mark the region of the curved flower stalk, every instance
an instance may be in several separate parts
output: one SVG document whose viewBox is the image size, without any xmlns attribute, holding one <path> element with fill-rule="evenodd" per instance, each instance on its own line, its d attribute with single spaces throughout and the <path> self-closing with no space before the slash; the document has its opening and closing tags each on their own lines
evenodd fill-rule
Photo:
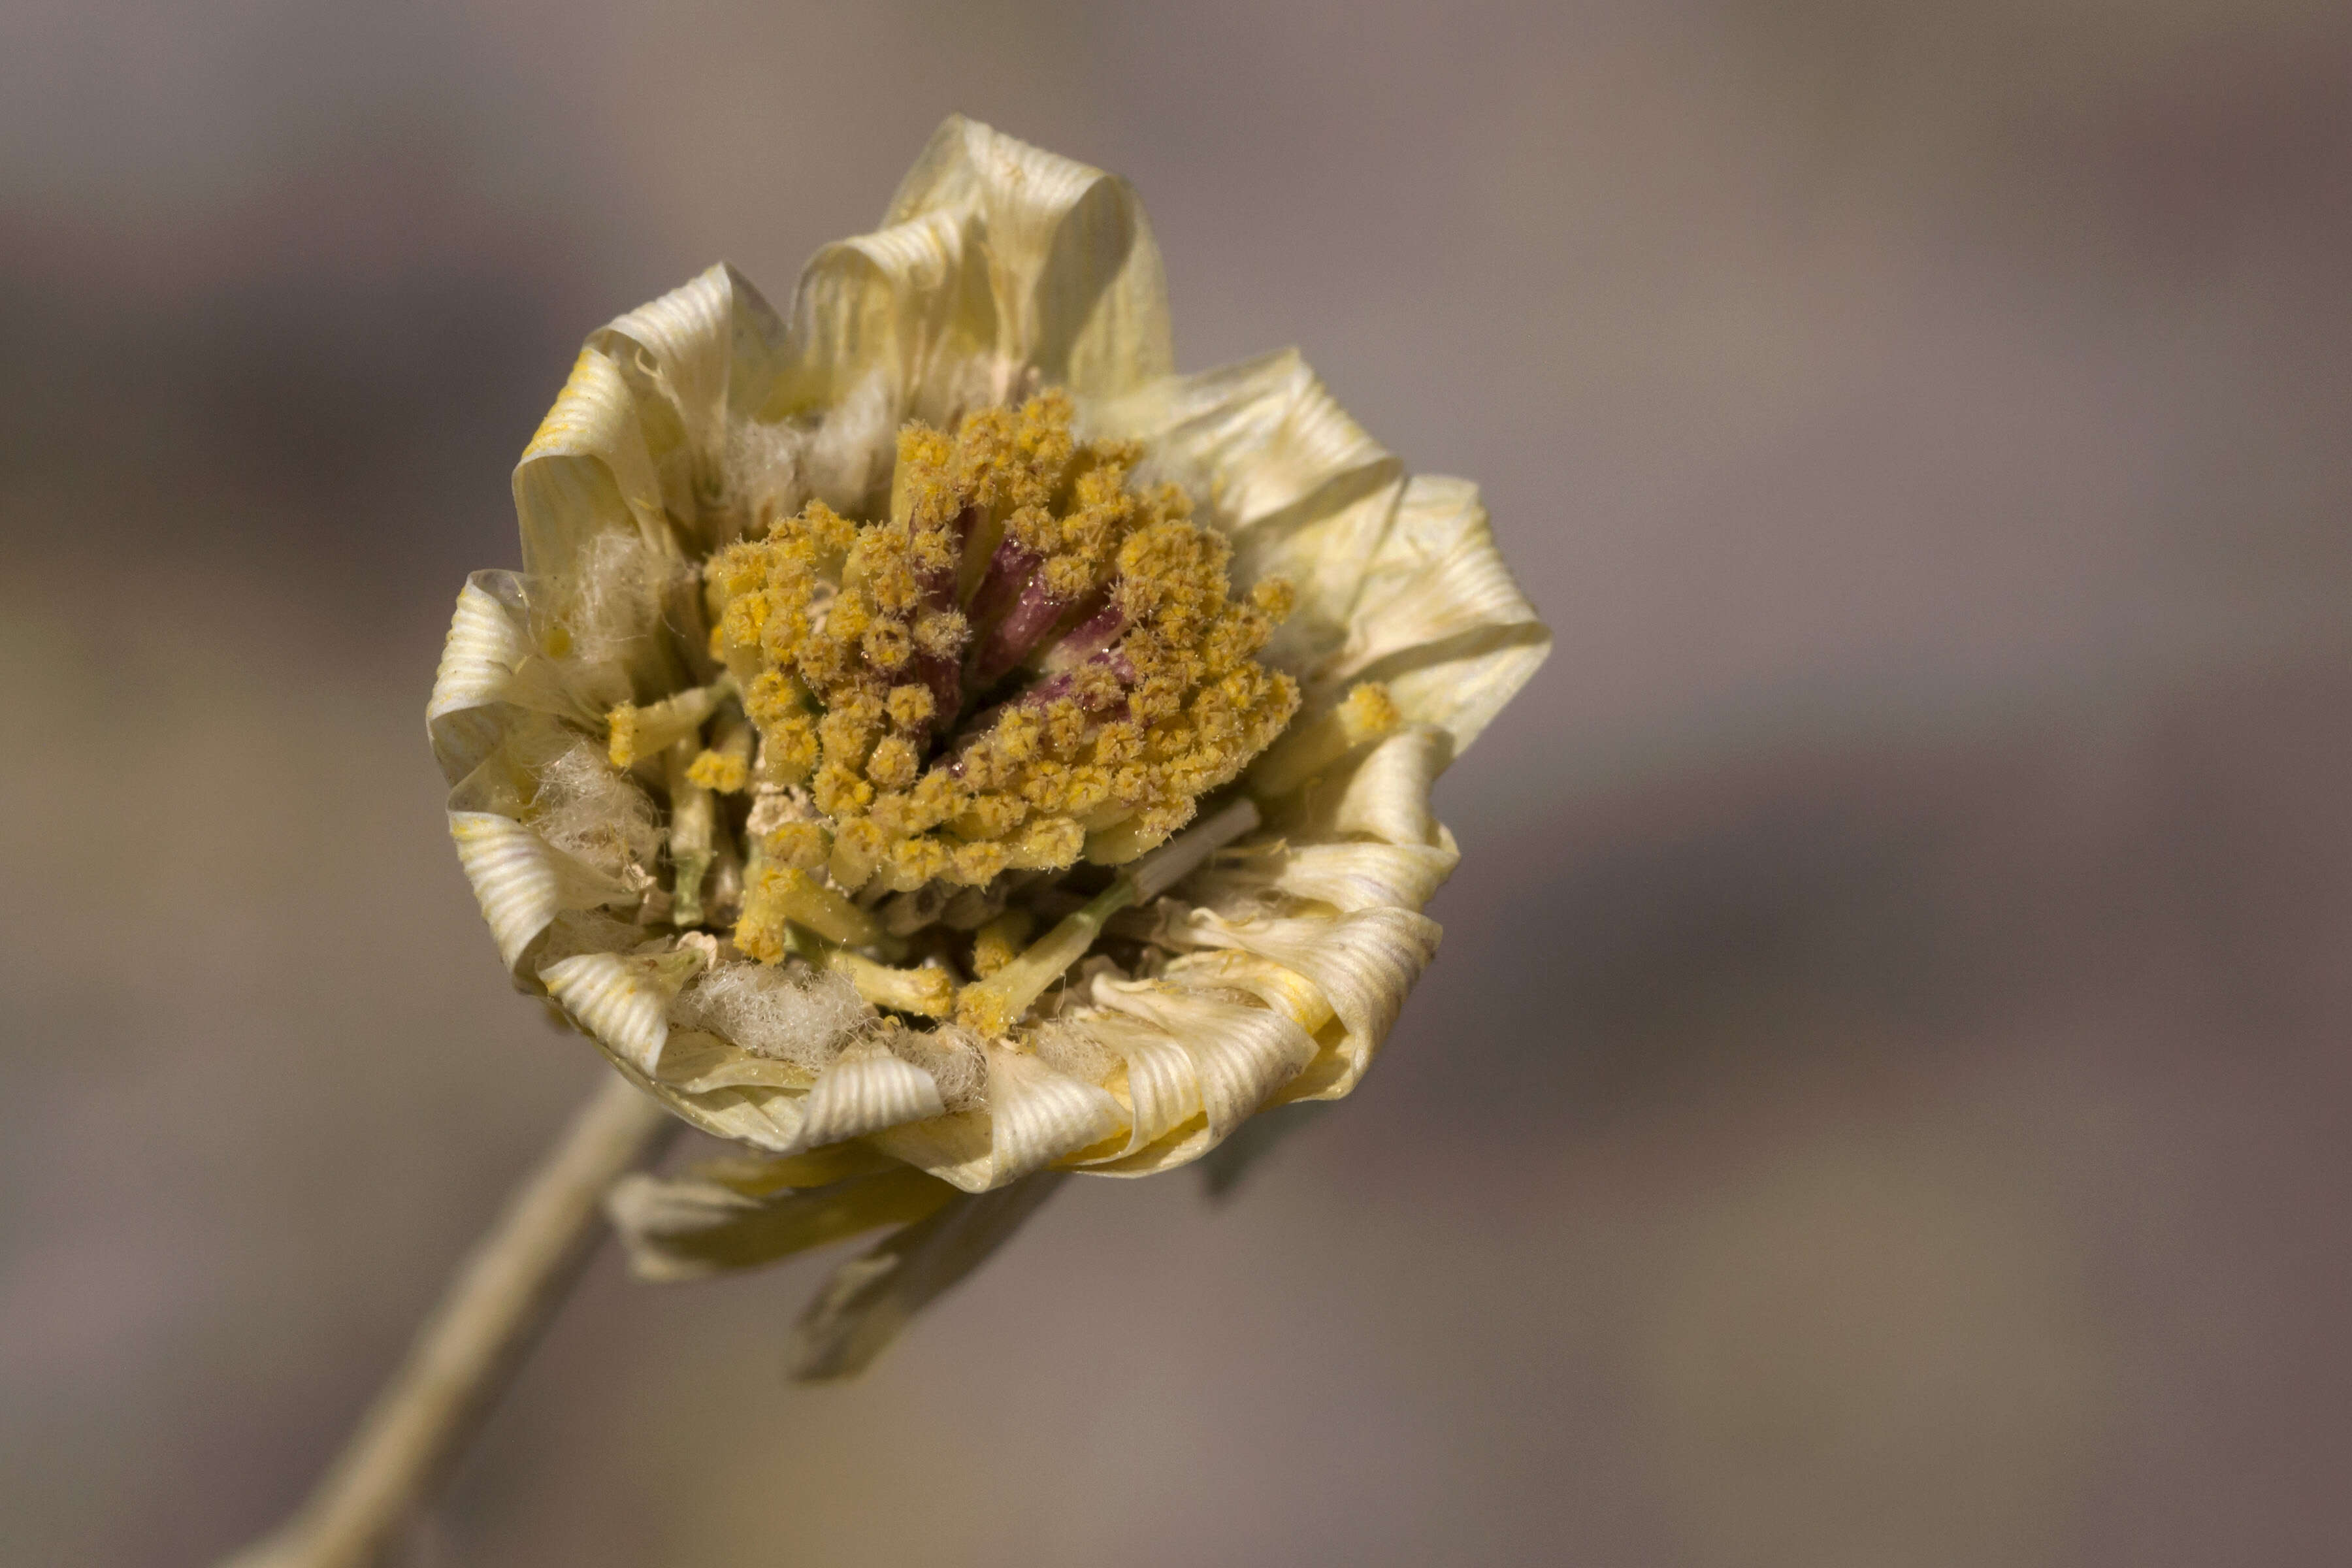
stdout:
<svg viewBox="0 0 2352 1568">
<path fill-rule="evenodd" d="M 795 1365 L 807 1376 L 855 1371 L 910 1311 L 986 1254 L 1065 1173 L 1142 1176 L 1193 1162 L 1272 1106 L 1345 1097 L 1368 1069 L 1440 937 L 1422 910 L 1458 857 L 1430 807 L 1430 786 L 1542 662 L 1550 639 L 1500 559 L 1471 484 L 1406 474 L 1288 351 L 1199 375 L 1174 374 L 1159 248 L 1126 184 L 957 117 L 934 135 L 875 232 L 821 250 L 782 315 L 725 265 L 593 334 L 514 477 L 524 569 L 476 574 L 461 594 L 427 714 L 460 858 L 517 984 L 548 997 L 646 1094 L 745 1154 L 680 1178 L 630 1177 L 610 1205 L 640 1274 L 667 1279 L 755 1265 L 854 1233 L 900 1227 L 835 1279 L 804 1321 Z"/>
</svg>

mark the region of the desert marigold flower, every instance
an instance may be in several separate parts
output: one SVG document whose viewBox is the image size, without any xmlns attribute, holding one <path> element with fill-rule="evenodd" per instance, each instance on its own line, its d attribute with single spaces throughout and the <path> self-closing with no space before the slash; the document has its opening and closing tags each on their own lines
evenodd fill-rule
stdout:
<svg viewBox="0 0 2352 1568">
<path fill-rule="evenodd" d="M 1350 1092 L 1438 945 L 1423 908 L 1458 857 L 1428 802 L 1433 781 L 1534 672 L 1550 639 L 1497 555 L 1473 486 L 1404 473 L 1288 352 L 1193 376 L 1173 374 L 1160 252 L 1125 183 L 955 118 L 932 138 L 876 233 L 825 247 L 809 265 L 785 319 L 725 265 L 592 335 L 514 477 L 524 571 L 477 573 L 462 592 L 427 714 L 460 857 L 505 962 L 670 1110 L 756 1152 L 677 1179 L 632 1178 L 613 1205 L 640 1273 L 667 1278 L 749 1265 L 885 1225 L 904 1226 L 834 1282 L 803 1323 L 798 1364 L 810 1376 L 848 1370 L 1034 1206 L 1056 1171 L 1144 1175 L 1196 1160 L 1262 1110 Z"/>
</svg>

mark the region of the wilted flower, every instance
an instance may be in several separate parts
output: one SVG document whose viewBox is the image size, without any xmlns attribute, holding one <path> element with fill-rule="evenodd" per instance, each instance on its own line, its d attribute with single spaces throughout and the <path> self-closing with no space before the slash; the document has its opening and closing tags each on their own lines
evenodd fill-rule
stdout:
<svg viewBox="0 0 2352 1568">
<path fill-rule="evenodd" d="M 874 234 L 825 247 L 803 276 L 788 321 L 724 265 L 593 335 L 515 475 L 524 571 L 477 573 L 462 592 L 427 714 L 460 857 L 506 963 L 677 1115 L 758 1152 L 676 1179 L 633 1178 L 614 1201 L 639 1272 L 668 1278 L 754 1264 L 879 1226 L 905 1226 L 835 1278 L 803 1323 L 797 1365 L 809 1376 L 849 1370 L 1020 1221 L 1064 1171 L 1140 1176 L 1194 1161 L 1261 1110 L 1351 1091 L 1438 944 L 1421 910 L 1458 857 L 1428 805 L 1432 783 L 1546 657 L 1549 638 L 1496 554 L 1473 486 L 1403 473 L 1288 352 L 1194 376 L 1173 374 L 1160 252 L 1126 184 L 957 117 L 936 133 Z"/>
</svg>

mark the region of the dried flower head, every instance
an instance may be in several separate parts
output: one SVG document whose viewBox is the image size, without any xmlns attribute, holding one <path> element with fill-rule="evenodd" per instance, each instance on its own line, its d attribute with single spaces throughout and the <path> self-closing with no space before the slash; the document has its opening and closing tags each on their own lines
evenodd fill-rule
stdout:
<svg viewBox="0 0 2352 1568">
<path fill-rule="evenodd" d="M 883 1225 L 904 1226 L 835 1281 L 803 1323 L 798 1365 L 809 1376 L 850 1370 L 1033 1208 L 1058 1171 L 1143 1175 L 1193 1161 L 1270 1106 L 1346 1096 L 1362 1075 L 1438 942 L 1422 909 L 1458 857 L 1429 807 L 1430 784 L 1541 663 L 1549 636 L 1507 575 L 1471 485 L 1404 474 L 1288 352 L 1197 376 L 1173 374 L 1159 250 L 1126 184 L 959 118 L 940 127 L 875 233 L 820 251 L 783 320 L 724 265 L 593 335 L 515 475 L 525 570 L 476 574 L 462 592 L 427 715 L 460 856 L 507 964 L 678 1116 L 759 1153 L 679 1179 L 634 1178 L 614 1205 L 640 1272 L 667 1277 L 751 1264 Z"/>
</svg>

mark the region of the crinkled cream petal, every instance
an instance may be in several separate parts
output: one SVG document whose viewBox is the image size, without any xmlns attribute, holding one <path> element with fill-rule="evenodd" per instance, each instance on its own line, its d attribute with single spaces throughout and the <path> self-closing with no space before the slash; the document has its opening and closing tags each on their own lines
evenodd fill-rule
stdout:
<svg viewBox="0 0 2352 1568">
<path fill-rule="evenodd" d="M 1139 202 L 1124 180 L 1012 138 L 960 115 L 943 121 L 900 184 L 884 221 L 893 226 L 940 214 L 965 215 L 984 237 L 999 353 L 1034 368 L 1044 383 L 1066 384 L 1081 395 L 1111 396 L 1170 374 L 1174 364 L 1162 259 Z"/>
<path fill-rule="evenodd" d="M 663 297 L 623 316 L 591 336 L 587 347 L 611 358 L 630 388 L 641 432 L 667 511 L 681 527 L 692 529 L 699 516 L 717 508 L 725 491 L 723 470 L 730 411 L 749 415 L 765 400 L 785 335 L 783 323 L 759 292 L 731 267 L 722 262 Z"/>
<path fill-rule="evenodd" d="M 470 574 L 458 597 L 426 710 L 429 742 L 446 779 L 455 786 L 497 748 L 518 711 L 551 714 L 592 728 L 603 713 L 573 679 L 573 671 L 538 654 L 530 637 L 530 583 L 509 571 L 481 571 Z"/>
<path fill-rule="evenodd" d="M 959 1195 L 954 1188 L 910 1168 L 900 1167 L 803 1191 L 788 1189 L 754 1196 L 727 1184 L 699 1177 L 667 1178 L 640 1173 L 623 1177 L 606 1198 L 606 1207 L 636 1278 L 670 1282 L 757 1267 L 883 1226 L 919 1222 Z"/>
<path fill-rule="evenodd" d="M 1208 1125 L 1205 1114 L 1198 1114 L 1132 1153 L 1076 1167 L 1077 1174 L 1136 1179 L 1156 1174 L 1196 1162 L 1220 1145 L 1220 1140 Z"/>
<path fill-rule="evenodd" d="M 819 1076 L 806 1100 L 799 1142 L 805 1148 L 828 1145 L 908 1122 L 929 1120 L 944 1114 L 945 1107 L 935 1080 L 921 1069 L 898 1058 L 877 1044 L 848 1049 Z"/>
<path fill-rule="evenodd" d="M 1138 1018 L 1108 1014 L 1068 1020 L 1118 1057 L 1125 1066 L 1130 1134 L 1119 1155 L 1130 1155 L 1202 1113 L 1201 1079 L 1190 1054 L 1176 1037 L 1156 1025 Z"/>
<path fill-rule="evenodd" d="M 746 1083 L 710 1089 L 686 1089 L 632 1071 L 631 1075 L 680 1118 L 713 1136 L 777 1154 L 797 1153 L 803 1146 L 800 1135 L 807 1090 Z M 628 1065 L 600 1039 L 595 1042 L 616 1065 Z"/>
<path fill-rule="evenodd" d="M 529 630 L 528 607 L 520 583 L 509 572 L 478 572 L 470 574 L 457 599 L 426 710 L 428 737 L 446 783 L 454 785 L 474 769 L 497 744 L 501 728 L 499 707 L 505 702 L 514 671 L 533 651 Z"/>
<path fill-rule="evenodd" d="M 552 847 L 534 831 L 508 816 L 489 812 L 451 811 L 448 821 L 461 863 L 506 964 L 517 972 L 531 944 L 561 913 L 629 901 L 637 896 L 617 880 Z"/>
<path fill-rule="evenodd" d="M 1188 922 L 1187 934 L 1203 945 L 1228 948 L 1262 958 L 1310 983 L 1341 1024 L 1342 1033 L 1328 1054 L 1331 1064 L 1314 1063 L 1312 1083 L 1294 1086 L 1285 1099 L 1336 1099 L 1352 1090 L 1391 1030 L 1411 990 L 1436 952 L 1442 932 L 1436 922 L 1406 909 L 1377 909 L 1349 915 L 1226 921 L 1203 910 Z M 1170 966 L 1168 978 L 1180 983 L 1193 975 L 1255 987 L 1244 971 L 1228 976 L 1213 964 L 1181 961 Z M 1297 1006 L 1291 995 L 1278 989 L 1265 998 L 1280 1011 Z"/>
<path fill-rule="evenodd" d="M 676 555 L 679 548 L 663 503 L 661 487 L 627 380 L 610 355 L 583 347 L 559 397 L 533 437 L 512 479 L 525 573 L 559 581 L 578 565 L 591 539 L 610 531 L 634 533 L 663 553 Z"/>
<path fill-rule="evenodd" d="M 1162 263 L 1139 205 L 1125 183 L 955 116 L 942 125 L 905 181 L 879 231 L 824 247 L 802 274 L 774 382 L 759 416 L 769 421 L 805 418 L 882 393 L 876 429 L 886 439 L 908 417 L 943 425 L 974 405 L 1013 400 L 1041 384 L 1063 384 L 1084 395 L 1112 395 L 1168 374 L 1172 363 Z"/>
<path fill-rule="evenodd" d="M 1128 1128 L 1128 1112 L 1108 1090 L 1056 1072 L 1030 1054 L 994 1045 L 988 1051 L 989 1077 L 987 1110 L 940 1116 L 882 1131 L 869 1137 L 874 1147 L 969 1192 L 984 1192 L 1002 1187 L 1060 1158 L 1107 1141 Z"/>
<path fill-rule="evenodd" d="M 1128 1128 L 1127 1110 L 1102 1088 L 1055 1071 L 1033 1055 L 996 1047 L 989 1052 L 993 1166 L 991 1185 L 1001 1185 L 1041 1168 L 1062 1156 L 1101 1142 Z"/>
<path fill-rule="evenodd" d="M 904 419 L 946 424 L 963 405 L 1008 400 L 1021 390 L 1023 365 L 999 350 L 995 305 L 989 290 L 987 256 L 963 214 L 940 211 L 821 248 L 801 276 L 780 369 L 760 416 L 768 421 L 832 417 L 867 405 L 868 425 L 856 437 L 879 450 Z"/>
<path fill-rule="evenodd" d="M 1197 903 L 1230 918 L 1271 893 L 1328 904 L 1342 914 L 1381 907 L 1422 909 L 1455 868 L 1460 857 L 1450 835 L 1441 826 L 1439 845 L 1355 841 L 1278 846 L 1265 854 L 1244 858 L 1196 873 L 1187 884 L 1188 896 Z"/>
<path fill-rule="evenodd" d="M 682 1093 L 704 1093 L 722 1089 L 752 1087 L 787 1090 L 804 1095 L 814 1084 L 817 1074 L 801 1064 L 752 1055 L 720 1037 L 702 1030 L 672 1028 L 659 1059 L 658 1075 L 664 1083 Z"/>
<path fill-rule="evenodd" d="M 1466 748 L 1549 654 L 1551 636 L 1516 584 L 1497 550 L 1475 486 L 1454 478 L 1416 476 L 1405 486 L 1402 503 L 1371 563 L 1353 614 L 1348 648 L 1318 685 L 1333 692 L 1356 680 L 1382 680 L 1404 718 L 1440 725 L 1453 734 L 1456 753 Z"/>
<path fill-rule="evenodd" d="M 680 985 L 676 967 L 619 953 L 583 953 L 561 959 L 538 970 L 538 978 L 568 1016 L 612 1052 L 648 1076 L 659 1070 L 669 1033 L 667 1013 Z"/>
<path fill-rule="evenodd" d="M 1429 806 L 1433 782 L 1453 759 L 1452 733 L 1433 724 L 1410 724 L 1391 735 L 1353 762 L 1310 784 L 1294 812 L 1284 819 L 1284 826 L 1304 837 L 1328 840 L 1365 835 L 1392 844 L 1435 846 L 1444 831 Z"/>
<path fill-rule="evenodd" d="M 835 1272 L 795 1326 L 788 1364 L 795 1380 L 818 1381 L 851 1376 L 867 1365 L 920 1309 L 965 1277 L 1005 1242 L 1065 1180 L 1062 1173 L 1044 1172 L 1000 1190 L 978 1195 L 958 1194 L 929 1217 L 905 1227 Z"/>
<path fill-rule="evenodd" d="M 1282 1013 L 1156 980 L 1125 983 L 1098 981 L 1093 994 L 1097 1005 L 1133 1014 L 1162 1027 L 1185 1051 L 1194 1068 L 1213 1142 L 1227 1136 L 1317 1056 L 1316 1042 L 1297 1020 Z"/>
</svg>

